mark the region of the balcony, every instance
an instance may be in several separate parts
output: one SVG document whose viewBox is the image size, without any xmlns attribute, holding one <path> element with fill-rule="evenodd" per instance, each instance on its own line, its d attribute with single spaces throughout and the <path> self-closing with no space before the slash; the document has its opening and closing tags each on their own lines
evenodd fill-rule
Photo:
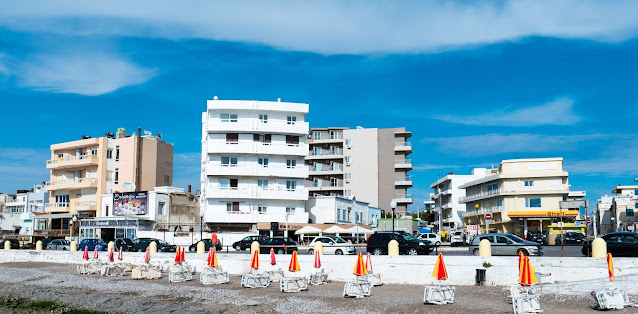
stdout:
<svg viewBox="0 0 638 314">
<path fill-rule="evenodd" d="M 265 167 L 255 163 L 251 164 L 223 165 L 218 163 L 210 162 L 209 163 L 206 168 L 206 176 L 248 176 L 271 177 L 307 178 L 308 174 L 308 168 L 304 165 L 300 165 L 293 167 L 288 167 L 283 164 L 271 164 Z"/>
<path fill-rule="evenodd" d="M 49 213 L 62 212 L 70 212 L 70 204 L 68 203 L 49 203 L 45 204 L 45 211 Z"/>
<path fill-rule="evenodd" d="M 452 204 L 451 202 L 447 202 L 441 205 L 443 206 L 440 206 L 444 209 L 450 209 L 452 208 Z"/>
<path fill-rule="evenodd" d="M 94 201 L 82 201 L 80 202 L 75 202 L 74 205 L 74 211 L 96 211 L 96 202 Z"/>
<path fill-rule="evenodd" d="M 341 166 L 337 164 L 336 164 L 332 166 L 325 165 L 324 167 L 310 167 L 309 175 L 339 175 L 343 174 L 343 170 Z"/>
<path fill-rule="evenodd" d="M 394 199 L 397 203 L 402 204 L 412 204 L 413 202 L 413 198 L 412 194 L 396 194 Z"/>
<path fill-rule="evenodd" d="M 494 213 L 503 212 L 504 208 L 501 206 L 494 206 L 492 207 L 475 209 L 467 212 L 463 214 L 463 217 L 472 217 L 481 216 L 481 217 L 486 213 Z"/>
<path fill-rule="evenodd" d="M 68 155 L 63 157 L 47 161 L 46 169 L 60 169 L 80 167 L 94 166 L 98 166 L 99 160 L 98 156 L 94 155 L 86 155 L 76 156 Z"/>
<path fill-rule="evenodd" d="M 34 235 L 43 235 L 51 237 L 71 236 L 70 235 L 70 229 L 43 229 L 39 230 L 34 230 Z"/>
<path fill-rule="evenodd" d="M 323 191 L 343 191 L 344 187 L 342 182 L 332 183 L 328 182 L 325 184 L 321 183 L 317 184 L 313 184 L 313 186 L 309 187 L 308 186 L 308 191 L 312 192 Z"/>
<path fill-rule="evenodd" d="M 331 151 L 311 152 L 306 158 L 307 160 L 326 159 L 343 159 L 343 153 L 340 149 L 335 151 Z"/>
<path fill-rule="evenodd" d="M 74 178 L 76 179 L 71 179 L 52 181 L 46 182 L 46 189 L 50 191 L 51 190 L 59 190 L 87 188 L 97 188 L 98 182 L 97 184 L 97 179 L 93 178 Z"/>
<path fill-rule="evenodd" d="M 288 190 L 284 188 L 279 188 L 263 189 L 255 187 L 239 188 L 229 188 L 209 187 L 205 192 L 206 198 L 238 199 L 242 198 L 249 199 L 270 199 L 293 200 L 308 200 L 308 192 L 307 188 L 299 187 L 293 190 Z"/>
<path fill-rule="evenodd" d="M 459 198 L 459 202 L 465 203 L 481 199 L 489 198 L 501 195 L 533 194 L 564 194 L 569 192 L 569 185 L 562 184 L 564 185 L 548 186 L 536 186 L 514 187 L 509 187 L 496 189 L 478 193 L 469 195 Z"/>
<path fill-rule="evenodd" d="M 408 176 L 404 177 L 399 177 L 395 178 L 395 185 L 398 186 L 411 186 L 413 185 L 411 176 Z"/>
<path fill-rule="evenodd" d="M 341 133 L 337 133 L 339 134 L 335 134 L 322 136 L 316 137 L 318 136 L 313 136 L 309 142 L 309 143 L 316 144 L 340 143 L 343 142 L 343 136 Z"/>
<path fill-rule="evenodd" d="M 410 159 L 404 159 L 402 160 L 395 160 L 395 168 L 398 169 L 412 169 L 412 163 Z"/>
<path fill-rule="evenodd" d="M 236 120 L 238 122 L 222 122 L 222 120 L 218 118 L 209 118 L 207 124 L 207 131 L 213 133 L 224 133 L 228 132 L 249 133 L 276 133 L 306 135 L 309 130 L 309 122 L 290 122 L 282 120 L 265 120 L 265 122 L 255 118 L 240 118 Z"/>
<path fill-rule="evenodd" d="M 301 156 L 306 156 L 308 153 L 308 144 L 289 144 L 281 142 L 265 143 L 250 141 L 240 141 L 233 143 L 228 143 L 225 141 L 209 141 L 207 145 L 207 153 L 216 154 L 261 154 Z"/>
<path fill-rule="evenodd" d="M 399 151 L 411 153 L 412 151 L 412 147 L 411 142 L 396 142 L 395 145 L 394 149 L 395 151 Z"/>
</svg>

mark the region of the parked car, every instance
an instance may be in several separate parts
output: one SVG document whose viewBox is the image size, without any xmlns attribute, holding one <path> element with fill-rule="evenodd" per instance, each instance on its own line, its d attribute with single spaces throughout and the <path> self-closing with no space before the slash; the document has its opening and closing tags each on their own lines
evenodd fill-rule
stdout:
<svg viewBox="0 0 638 314">
<path fill-rule="evenodd" d="M 252 236 L 248 236 L 239 241 L 233 243 L 232 246 L 237 251 L 249 249 L 251 246 L 252 242 L 257 241 L 265 241 L 270 237 L 263 235 L 254 235 Z"/>
<path fill-rule="evenodd" d="M 564 234 L 558 234 L 556 238 L 555 243 L 556 245 L 567 244 L 583 244 L 583 243 L 586 239 L 584 234 L 577 232 L 568 232 Z"/>
<path fill-rule="evenodd" d="M 99 252 L 100 251 L 106 251 L 108 244 L 99 238 L 89 238 L 87 239 L 83 239 L 78 246 L 78 250 L 84 250 L 86 246 L 90 252 L 91 251 L 94 250 L 96 246 L 97 247 Z M 49 244 L 51 244 L 52 240 Z"/>
<path fill-rule="evenodd" d="M 381 232 L 376 232 L 369 237 L 367 245 L 367 252 L 377 255 L 388 254 L 388 243 L 393 239 L 397 241 L 399 245 L 399 254 L 417 255 L 420 254 L 429 254 L 433 251 L 430 240 L 420 240 L 411 234 L 408 233 L 395 231 L 394 233 L 385 231 Z"/>
<path fill-rule="evenodd" d="M 466 240 L 463 235 L 463 232 L 459 231 L 455 231 L 451 236 L 450 240 L 451 244 L 452 247 L 457 246 L 463 246 L 466 244 Z"/>
<path fill-rule="evenodd" d="M 334 236 L 320 236 L 314 238 L 309 245 L 311 247 L 308 252 L 310 254 L 314 254 L 314 247 L 315 243 L 319 242 L 323 243 L 323 254 L 333 254 L 337 255 L 350 254 L 355 254 L 355 246 L 347 241 L 340 237 Z"/>
<path fill-rule="evenodd" d="M 545 244 L 545 238 L 543 234 L 539 231 L 528 231 L 527 238 L 528 241 L 535 242 L 541 244 Z"/>
<path fill-rule="evenodd" d="M 269 254 L 272 247 L 276 254 L 292 254 L 292 252 L 298 250 L 297 245 L 293 240 L 287 237 L 274 237 L 272 238 L 260 238 L 259 243 L 260 241 L 260 254 Z"/>
<path fill-rule="evenodd" d="M 7 242 L 11 243 L 11 249 L 20 249 L 20 244 L 18 240 L 16 239 L 5 239 L 1 242 L 0 243 L 0 250 L 3 250 L 5 246 L 6 241 Z"/>
<path fill-rule="evenodd" d="M 62 250 L 66 251 L 70 250 L 70 241 L 61 239 L 56 239 L 49 242 L 46 249 L 49 250 Z"/>
<path fill-rule="evenodd" d="M 47 248 L 48 243 L 49 243 L 54 240 L 56 240 L 53 238 L 46 237 L 40 240 L 42 244 L 42 249 L 46 250 Z"/>
<path fill-rule="evenodd" d="M 538 243 L 525 240 L 510 233 L 490 233 L 476 236 L 470 244 L 469 248 L 469 252 L 475 256 L 479 256 L 479 242 L 484 239 L 490 240 L 491 248 L 491 255 L 510 255 L 514 256 L 521 252 L 525 255 L 544 255 L 544 251 L 542 245 Z"/>
<path fill-rule="evenodd" d="M 197 250 L 197 246 L 199 242 L 204 242 L 206 252 L 207 251 L 213 247 L 213 243 L 211 239 L 203 239 L 205 240 L 201 240 L 196 243 L 189 246 L 189 250 L 190 252 L 194 252 Z M 216 251 L 221 251 L 222 249 L 222 245 L 219 239 L 218 239 L 216 244 L 214 245 Z"/>
<path fill-rule="evenodd" d="M 176 252 L 177 246 L 168 243 L 164 241 L 159 239 L 149 238 L 138 238 L 135 242 L 135 250 L 139 252 L 143 252 L 147 249 L 151 242 L 156 242 L 158 252 Z"/>
<path fill-rule="evenodd" d="M 421 233 L 423 234 L 419 234 L 418 239 L 424 240 L 428 240 L 429 241 L 435 245 L 441 245 L 441 238 L 439 234 L 431 233 Z"/>
<path fill-rule="evenodd" d="M 604 239 L 607 245 L 607 252 L 612 254 L 615 257 L 632 257 L 638 256 L 638 233 L 631 232 L 625 231 L 615 232 L 609 233 L 601 237 Z M 591 252 L 590 246 L 592 242 L 588 240 L 583 243 L 582 252 L 583 255 L 587 255 L 588 251 Z"/>
<path fill-rule="evenodd" d="M 134 241 L 129 238 L 118 238 L 114 240 L 115 249 L 119 251 L 120 247 L 124 251 L 135 251 L 135 245 Z"/>
</svg>

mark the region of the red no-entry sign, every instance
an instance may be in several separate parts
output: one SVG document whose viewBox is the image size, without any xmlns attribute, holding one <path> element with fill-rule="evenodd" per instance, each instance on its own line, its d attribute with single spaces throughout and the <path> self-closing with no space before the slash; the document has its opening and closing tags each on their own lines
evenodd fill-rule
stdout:
<svg viewBox="0 0 638 314">
<path fill-rule="evenodd" d="M 484 216 L 485 220 L 491 220 L 492 218 L 492 214 L 490 213 L 486 213 Z"/>
<path fill-rule="evenodd" d="M 588 223 L 586 224 L 591 224 L 592 223 L 591 219 L 588 218 L 586 222 Z"/>
</svg>

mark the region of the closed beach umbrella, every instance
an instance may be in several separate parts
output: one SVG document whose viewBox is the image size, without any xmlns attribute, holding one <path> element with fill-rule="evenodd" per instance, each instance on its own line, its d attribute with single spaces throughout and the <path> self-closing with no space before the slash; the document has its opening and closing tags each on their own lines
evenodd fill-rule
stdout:
<svg viewBox="0 0 638 314">
<path fill-rule="evenodd" d="M 255 250 L 252 259 L 251 264 L 251 268 L 255 270 L 257 270 L 259 267 L 259 254 L 258 250 Z"/>
<path fill-rule="evenodd" d="M 522 285 L 532 285 L 538 282 L 537 281 L 537 280 L 534 273 L 534 268 L 532 267 L 528 256 L 525 256 L 523 260 L 523 265 L 522 270 L 519 277 L 519 283 Z"/>
<path fill-rule="evenodd" d="M 314 259 L 314 267 L 317 268 L 321 268 L 321 265 L 320 254 L 318 250 L 314 251 L 315 258 Z"/>
<path fill-rule="evenodd" d="M 367 270 L 361 252 L 359 252 L 357 259 L 357 260 L 353 273 L 356 276 L 363 276 L 367 274 Z"/>
<path fill-rule="evenodd" d="M 607 260 L 608 270 L 610 281 L 615 281 L 615 278 L 613 264 L 613 258 L 611 253 L 608 253 L 607 256 Z"/>
<path fill-rule="evenodd" d="M 446 280 L 448 279 L 448 275 L 443 259 L 443 255 L 439 254 L 433 271 L 432 276 L 438 280 Z"/>
<path fill-rule="evenodd" d="M 100 258 L 98 256 L 98 248 L 96 244 L 94 251 L 94 255 L 93 258 L 96 259 Z"/>
<path fill-rule="evenodd" d="M 180 249 L 178 248 L 177 247 L 176 254 L 174 262 L 178 264 L 181 264 L 181 262 Z"/>
<path fill-rule="evenodd" d="M 289 271 L 293 272 L 297 272 L 300 271 L 300 265 L 297 256 L 297 251 L 293 251 L 291 259 L 289 266 Z"/>
<path fill-rule="evenodd" d="M 519 259 L 518 261 L 519 271 L 519 275 L 520 277 L 520 273 L 521 275 L 524 259 L 524 255 L 521 250 L 518 254 Z"/>
<path fill-rule="evenodd" d="M 88 247 L 89 246 L 85 246 L 84 251 L 82 259 L 83 257 L 83 259 L 88 261 L 89 260 Z"/>
<path fill-rule="evenodd" d="M 122 261 L 123 259 L 123 248 L 121 245 L 118 256 L 118 260 Z"/>
<path fill-rule="evenodd" d="M 218 261 L 216 255 L 216 249 L 212 248 L 210 249 L 211 255 L 211 261 L 209 265 L 209 266 L 214 267 L 218 267 Z"/>
<path fill-rule="evenodd" d="M 276 265 L 276 260 L 275 255 L 274 248 L 271 248 L 270 253 L 271 261 L 271 265 Z"/>
<path fill-rule="evenodd" d="M 114 262 L 114 254 L 112 246 L 109 250 L 108 261 L 110 262 Z"/>
<path fill-rule="evenodd" d="M 369 253 L 367 253 L 366 262 L 366 264 L 365 262 L 367 272 L 372 272 L 373 270 L 372 264 L 371 261 L 371 254 Z"/>
<path fill-rule="evenodd" d="M 150 248 L 147 247 L 144 257 L 144 261 L 147 265 L 150 261 Z"/>
<path fill-rule="evenodd" d="M 180 258 L 180 262 L 184 262 L 185 260 L 185 248 L 182 248 L 181 251 Z"/>
</svg>

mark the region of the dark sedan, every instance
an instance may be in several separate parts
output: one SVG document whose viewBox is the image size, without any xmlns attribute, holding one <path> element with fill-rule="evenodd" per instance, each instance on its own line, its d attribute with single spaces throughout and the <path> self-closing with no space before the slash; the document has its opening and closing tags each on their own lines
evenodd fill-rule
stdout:
<svg viewBox="0 0 638 314">
<path fill-rule="evenodd" d="M 6 239 L 1 242 L 0 243 L 0 249 L 4 249 L 5 247 L 5 243 L 8 242 L 10 243 L 10 248 L 13 249 L 20 249 L 20 244 L 18 240 L 16 239 Z"/>
<path fill-rule="evenodd" d="M 615 257 L 634 257 L 638 256 L 638 233 L 624 231 L 620 232 L 614 232 L 606 234 L 601 238 L 606 241 L 607 247 L 607 252 L 612 254 Z M 586 256 L 589 251 L 591 255 L 590 245 L 592 241 L 586 241 L 583 245 L 582 250 L 582 254 Z"/>
<path fill-rule="evenodd" d="M 555 240 L 556 245 L 575 244 L 583 244 L 586 238 L 585 238 L 584 234 L 576 232 L 568 232 L 564 234 L 558 234 L 556 240 Z"/>
<path fill-rule="evenodd" d="M 297 245 L 292 239 L 285 237 L 286 238 L 280 237 L 275 237 L 259 241 L 260 245 L 260 254 L 269 254 L 272 247 L 276 254 L 292 254 L 292 252 L 298 250 Z"/>
<path fill-rule="evenodd" d="M 123 251 L 135 251 L 135 245 L 134 241 L 128 238 L 118 238 L 114 240 L 115 249 L 119 251 L 121 247 Z"/>
<path fill-rule="evenodd" d="M 251 235 L 253 236 L 248 236 L 232 244 L 233 248 L 238 251 L 242 250 L 242 251 L 250 248 L 252 244 L 252 242 L 256 241 L 260 242 L 260 243 L 269 239 L 269 236 L 263 235 Z"/>
<path fill-rule="evenodd" d="M 138 238 L 135 242 L 135 250 L 139 252 L 144 252 L 151 242 L 155 242 L 157 246 L 157 251 L 160 252 L 176 252 L 177 248 L 176 245 L 173 245 L 166 242 L 162 240 L 151 238 Z"/>
<path fill-rule="evenodd" d="M 97 246 L 98 251 L 106 251 L 107 245 L 103 240 L 99 238 L 95 239 L 94 238 L 90 238 L 88 239 L 84 239 L 80 242 L 78 246 L 78 250 L 84 251 L 85 247 L 90 251 L 94 250 Z"/>
<path fill-rule="evenodd" d="M 203 239 L 205 240 L 201 240 L 196 243 L 189 246 L 189 250 L 190 252 L 194 252 L 197 250 L 197 246 L 199 242 L 203 242 L 205 246 L 205 250 L 207 251 L 211 248 L 213 247 L 213 243 L 211 239 Z M 222 249 L 222 245 L 218 238 L 216 245 L 215 243 L 215 250 L 217 251 L 221 251 Z"/>
</svg>

